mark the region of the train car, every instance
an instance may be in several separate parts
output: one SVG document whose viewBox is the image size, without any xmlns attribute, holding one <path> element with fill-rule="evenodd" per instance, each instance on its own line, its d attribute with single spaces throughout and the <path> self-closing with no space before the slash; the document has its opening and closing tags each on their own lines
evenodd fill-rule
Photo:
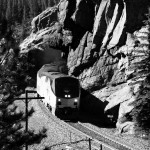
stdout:
<svg viewBox="0 0 150 150">
<path fill-rule="evenodd" d="M 37 92 L 40 96 L 44 97 L 43 102 L 49 109 L 52 113 L 54 115 L 55 115 L 60 118 L 65 119 L 77 119 L 79 114 L 80 100 L 80 94 L 81 90 L 80 89 L 80 85 L 78 79 L 75 78 L 60 72 L 57 65 L 53 65 L 50 64 L 46 65 L 45 65 L 38 71 L 37 76 Z"/>
</svg>

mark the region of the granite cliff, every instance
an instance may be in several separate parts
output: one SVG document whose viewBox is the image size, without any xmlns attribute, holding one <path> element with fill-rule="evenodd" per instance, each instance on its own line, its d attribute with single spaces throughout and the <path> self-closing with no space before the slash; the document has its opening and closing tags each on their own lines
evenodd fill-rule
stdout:
<svg viewBox="0 0 150 150">
<path fill-rule="evenodd" d="M 80 81 L 82 88 L 88 91 L 100 101 L 109 103 L 104 108 L 104 112 L 110 112 L 115 106 L 119 106 L 116 126 L 119 132 L 123 132 L 134 133 L 134 129 L 136 122 L 125 116 L 132 112 L 134 108 L 133 102 L 143 99 L 149 98 L 150 94 L 149 73 L 149 59 L 150 55 L 149 50 L 149 26 L 143 23 L 146 18 L 146 14 L 150 5 L 149 0 L 89 0 L 61 0 L 58 5 L 47 9 L 32 20 L 32 33 L 20 44 L 21 53 L 32 53 L 40 61 L 40 65 L 54 61 L 61 58 L 62 56 L 67 60 L 68 74 L 77 77 Z M 141 96 L 141 89 L 146 92 Z M 41 53 L 38 56 L 37 53 Z"/>
</svg>

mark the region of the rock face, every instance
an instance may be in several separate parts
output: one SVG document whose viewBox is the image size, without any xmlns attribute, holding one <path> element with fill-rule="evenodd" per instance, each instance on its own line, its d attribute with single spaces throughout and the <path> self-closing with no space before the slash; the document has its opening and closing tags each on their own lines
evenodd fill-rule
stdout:
<svg viewBox="0 0 150 150">
<path fill-rule="evenodd" d="M 125 115 L 132 111 L 134 107 L 131 103 L 137 99 L 141 86 L 147 78 L 149 73 L 147 63 L 145 63 L 149 58 L 149 26 L 143 24 L 143 20 L 145 20 L 145 14 L 147 13 L 147 9 L 150 4 L 149 0 L 131 0 L 133 1 L 117 0 L 61 0 L 59 4 L 53 8 L 49 8 L 32 20 L 32 28 L 33 30 L 31 34 L 20 46 L 22 54 L 36 49 L 45 53 L 43 64 L 51 61 L 46 58 L 47 51 L 52 54 L 51 48 L 58 53 L 57 58 L 61 57 L 62 51 L 67 61 L 68 70 L 68 74 L 72 75 L 78 78 L 80 81 L 82 88 L 88 91 L 102 102 L 108 102 L 103 111 L 111 111 L 115 106 L 119 106 L 118 116 L 116 125 L 119 132 L 127 131 L 129 133 L 134 133 L 134 124 L 131 120 L 125 119 Z"/>
</svg>

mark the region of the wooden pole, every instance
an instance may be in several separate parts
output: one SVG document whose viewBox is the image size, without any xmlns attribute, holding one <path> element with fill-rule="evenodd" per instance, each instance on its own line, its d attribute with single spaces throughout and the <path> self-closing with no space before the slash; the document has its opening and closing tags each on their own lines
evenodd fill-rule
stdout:
<svg viewBox="0 0 150 150">
<path fill-rule="evenodd" d="M 100 150 L 102 150 L 102 144 L 100 144 Z"/>
<path fill-rule="evenodd" d="M 14 98 L 14 100 L 24 100 L 25 98 L 25 123 L 26 121 L 25 126 L 25 131 L 27 134 L 28 130 L 28 100 L 31 100 L 36 99 L 34 100 L 40 99 L 44 99 L 44 97 L 39 97 L 38 93 L 37 95 L 37 97 L 28 97 L 28 93 L 36 93 L 38 92 L 34 91 L 26 90 L 25 93 L 25 97 L 18 98 Z M 26 142 L 25 146 L 25 150 L 28 150 L 28 145 Z"/>
<path fill-rule="evenodd" d="M 89 137 L 89 150 L 91 150 L 91 139 Z"/>
<path fill-rule="evenodd" d="M 25 107 L 26 111 L 25 110 L 26 117 L 26 126 L 25 131 L 28 132 L 28 91 L 26 91 L 25 94 L 26 94 L 25 101 L 26 109 Z M 25 149 L 26 150 L 28 150 L 28 144 L 26 142 Z"/>
</svg>

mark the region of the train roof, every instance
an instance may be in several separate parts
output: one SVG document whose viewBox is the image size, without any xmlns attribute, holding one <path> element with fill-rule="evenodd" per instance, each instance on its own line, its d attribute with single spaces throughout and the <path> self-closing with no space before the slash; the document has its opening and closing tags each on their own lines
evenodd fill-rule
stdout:
<svg viewBox="0 0 150 150">
<path fill-rule="evenodd" d="M 41 75 L 39 76 L 46 76 L 50 78 L 50 79 L 54 79 L 64 77 L 69 77 L 69 76 L 59 72 L 43 72 L 39 74 Z"/>
<path fill-rule="evenodd" d="M 52 63 L 50 64 L 46 64 L 42 66 L 40 70 L 39 70 L 37 74 L 39 75 L 39 77 L 43 76 L 47 76 L 48 77 L 52 80 L 57 78 L 66 77 L 75 78 L 68 75 L 61 72 L 60 73 L 60 68 L 58 68 L 62 65 L 57 63 Z"/>
<path fill-rule="evenodd" d="M 45 65 L 38 71 L 37 75 L 38 73 L 39 77 L 44 76 L 46 76 L 53 80 L 54 79 L 62 77 L 70 77 L 70 76 L 65 74 L 58 71 L 57 70 L 56 65 L 55 67 L 50 65 Z"/>
</svg>

